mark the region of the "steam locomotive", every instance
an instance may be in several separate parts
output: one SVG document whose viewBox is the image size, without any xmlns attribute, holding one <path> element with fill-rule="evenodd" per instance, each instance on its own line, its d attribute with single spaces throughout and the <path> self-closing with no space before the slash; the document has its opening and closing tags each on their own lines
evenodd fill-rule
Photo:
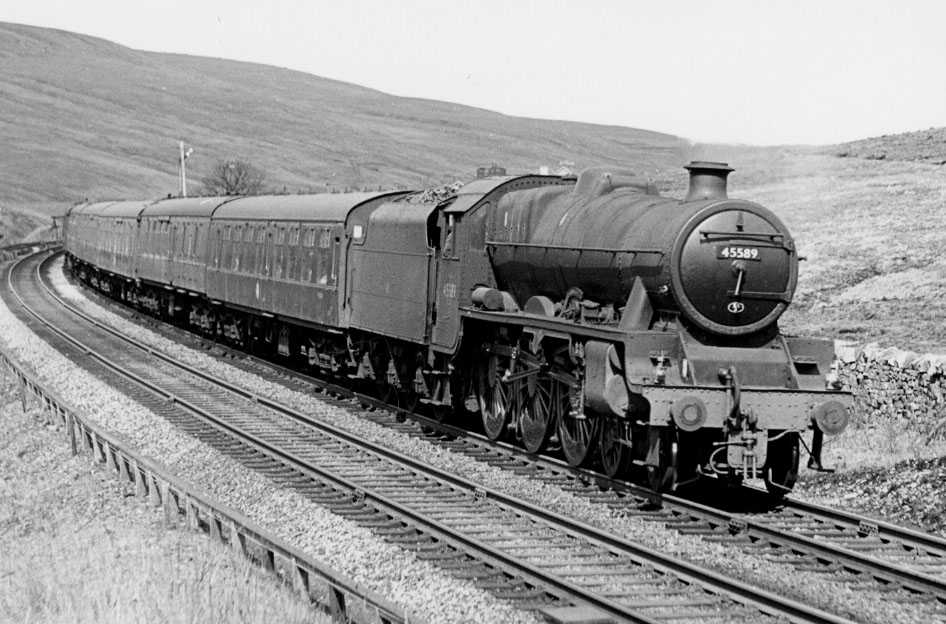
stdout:
<svg viewBox="0 0 946 624">
<path fill-rule="evenodd" d="M 248 351 L 366 385 L 394 403 L 481 428 L 490 439 L 515 441 L 531 453 L 559 452 L 571 466 L 597 466 L 610 475 L 640 476 L 662 492 L 708 474 L 736 480 L 761 477 L 772 494 L 783 495 L 797 478 L 802 433 L 813 428 L 815 465 L 823 435 L 840 433 L 847 424 L 850 395 L 839 388 L 831 341 L 781 335 L 776 322 L 794 296 L 799 261 L 792 237 L 777 216 L 759 204 L 727 197 L 727 164 L 693 161 L 688 194 L 683 201 L 660 196 L 651 182 L 629 171 L 595 167 L 575 176 L 485 176 L 446 198 L 415 192 L 200 198 L 95 203 L 76 206 L 65 216 L 64 241 L 69 266 L 78 277 L 117 299 Z"/>
</svg>

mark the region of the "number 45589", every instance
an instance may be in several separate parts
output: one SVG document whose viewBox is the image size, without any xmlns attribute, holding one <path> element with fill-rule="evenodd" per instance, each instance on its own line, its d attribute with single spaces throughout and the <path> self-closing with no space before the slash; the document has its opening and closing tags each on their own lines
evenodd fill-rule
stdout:
<svg viewBox="0 0 946 624">
<path fill-rule="evenodd" d="M 754 247 L 730 246 L 720 246 L 717 250 L 717 257 L 727 259 L 737 259 L 757 261 L 761 260 L 759 253 L 759 249 Z"/>
</svg>

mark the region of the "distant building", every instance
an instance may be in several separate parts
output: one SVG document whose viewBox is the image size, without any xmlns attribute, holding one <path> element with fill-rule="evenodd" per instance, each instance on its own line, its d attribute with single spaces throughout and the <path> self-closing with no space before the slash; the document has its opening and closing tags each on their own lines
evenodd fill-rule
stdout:
<svg viewBox="0 0 946 624">
<path fill-rule="evenodd" d="M 497 165 L 494 163 L 489 167 L 479 167 L 477 170 L 477 178 L 482 178 L 496 176 L 503 176 L 507 175 L 506 169 Z"/>
</svg>

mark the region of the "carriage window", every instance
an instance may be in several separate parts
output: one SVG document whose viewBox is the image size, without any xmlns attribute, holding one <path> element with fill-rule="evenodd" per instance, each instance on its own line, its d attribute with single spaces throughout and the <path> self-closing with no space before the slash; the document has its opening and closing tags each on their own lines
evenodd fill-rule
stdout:
<svg viewBox="0 0 946 624">
<path fill-rule="evenodd" d="M 273 250 L 274 254 L 273 263 L 274 261 L 274 277 L 277 279 L 282 279 L 285 261 L 285 253 L 286 229 L 282 226 L 278 226 L 276 235 L 275 246 Z"/>
<path fill-rule="evenodd" d="M 330 280 L 332 285 L 337 285 L 338 275 L 338 261 L 340 250 L 340 238 L 336 238 L 332 247 L 331 254 L 331 269 Z"/>
<path fill-rule="evenodd" d="M 220 247 L 219 255 L 220 257 L 220 266 L 226 269 L 230 268 L 230 263 L 232 243 L 226 236 Z"/>
<path fill-rule="evenodd" d="M 316 229 L 313 227 L 307 227 L 305 232 L 304 243 L 304 247 L 315 247 Z"/>
<path fill-rule="evenodd" d="M 193 252 L 195 245 L 195 226 L 192 224 L 186 224 L 185 228 L 184 253 L 183 254 L 185 258 L 190 258 L 193 256 Z"/>
<path fill-rule="evenodd" d="M 318 283 L 318 252 L 312 247 L 307 247 L 305 253 L 305 260 L 303 280 L 312 283 Z"/>
<path fill-rule="evenodd" d="M 262 227 L 258 227 L 257 230 L 256 243 L 254 246 L 254 273 L 264 273 L 265 270 L 264 265 L 264 250 L 265 248 L 262 239 L 264 235 L 264 231 Z"/>
<path fill-rule="evenodd" d="M 282 279 L 282 272 L 283 262 L 285 259 L 286 249 L 283 245 L 278 245 L 273 248 L 273 276 L 277 279 Z"/>
<path fill-rule="evenodd" d="M 301 248 L 297 246 L 290 247 L 290 258 L 288 279 L 295 281 L 301 281 L 301 261 L 300 257 L 302 253 Z"/>
<path fill-rule="evenodd" d="M 197 257 L 199 250 L 204 249 L 207 245 L 207 241 L 209 233 L 209 224 L 205 225 L 199 223 L 196 227 L 195 245 L 194 252 L 195 259 Z"/>
<path fill-rule="evenodd" d="M 249 225 L 244 232 L 244 243 L 242 247 L 242 257 L 241 261 L 243 272 L 254 272 L 253 260 L 254 262 L 255 246 L 253 243 L 253 231 Z"/>
<path fill-rule="evenodd" d="M 334 268 L 332 245 L 332 233 L 331 229 L 327 227 L 323 227 L 319 235 L 318 248 L 317 283 L 321 285 L 329 285 Z"/>
<path fill-rule="evenodd" d="M 264 261 L 263 274 L 268 277 L 271 276 L 273 250 L 272 245 L 268 242 L 272 240 L 272 235 L 267 229 L 265 233 L 262 245 L 263 247 L 263 263 Z"/>
<path fill-rule="evenodd" d="M 240 259 L 242 244 L 242 225 L 237 225 L 234 229 L 234 235 L 232 253 L 232 257 L 231 270 L 236 271 L 240 271 Z"/>
</svg>

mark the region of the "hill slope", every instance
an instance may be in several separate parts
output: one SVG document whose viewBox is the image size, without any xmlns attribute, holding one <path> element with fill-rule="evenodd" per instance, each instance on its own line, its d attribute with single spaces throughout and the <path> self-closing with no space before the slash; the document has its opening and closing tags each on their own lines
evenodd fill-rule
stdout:
<svg viewBox="0 0 946 624">
<path fill-rule="evenodd" d="M 831 152 L 840 157 L 857 157 L 872 160 L 900 160 L 922 162 L 938 165 L 946 164 L 946 126 L 911 132 L 868 138 L 836 145 Z"/>
<path fill-rule="evenodd" d="M 680 140 L 670 135 L 627 128 L 511 117 L 489 111 L 443 102 L 397 97 L 366 88 L 275 67 L 226 60 L 137 51 L 90 36 L 0 22 L 0 127 L 5 147 L 0 153 L 0 201 L 24 202 L 71 201 L 85 197 L 159 196 L 177 190 L 177 143 L 181 138 L 196 149 L 187 169 L 195 182 L 219 159 L 241 155 L 266 171 L 269 187 L 293 191 L 309 188 L 406 184 L 412 186 L 472 177 L 475 168 L 495 161 L 515 172 L 568 160 L 579 166 L 614 163 L 626 164 L 652 175 L 663 167 L 683 165 Z"/>
</svg>

